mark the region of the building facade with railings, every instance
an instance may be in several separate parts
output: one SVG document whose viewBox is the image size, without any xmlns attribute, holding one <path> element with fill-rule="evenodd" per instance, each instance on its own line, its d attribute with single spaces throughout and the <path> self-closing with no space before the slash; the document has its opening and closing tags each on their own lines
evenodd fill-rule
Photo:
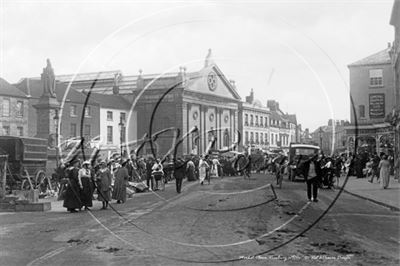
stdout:
<svg viewBox="0 0 400 266">
<path fill-rule="evenodd" d="M 269 132 L 270 130 L 270 150 L 281 150 L 288 151 L 289 149 L 290 143 L 295 143 L 300 142 L 300 136 L 299 129 L 301 128 L 297 123 L 297 119 L 295 114 L 289 114 L 285 113 L 281 110 L 277 101 L 273 100 L 267 100 L 267 106 L 270 111 Z"/>
<path fill-rule="evenodd" d="M 392 112 L 395 105 L 394 74 L 390 56 L 391 46 L 389 43 L 387 48 L 374 54 L 348 65 L 350 73 L 351 119 L 351 125 L 346 127 L 347 143 L 349 150 L 353 151 L 357 141 L 357 148 L 373 152 L 378 152 L 393 153 L 394 137 L 393 127 L 388 122 L 388 117 Z"/>
<path fill-rule="evenodd" d="M 395 144 L 394 151 L 395 160 L 397 167 L 395 173 L 400 183 L 400 0 L 395 0 L 394 3 L 390 20 L 390 24 L 394 27 L 394 39 L 391 52 L 392 65 L 394 70 L 395 103 L 395 107 L 393 111 L 391 119 L 391 123 L 394 129 L 395 135 Z"/>
<path fill-rule="evenodd" d="M 0 78 L 0 135 L 17 136 L 28 136 L 28 115 L 29 117 L 28 99 L 25 94 L 20 91 L 14 86 L 9 83 L 4 79 Z"/>
<path fill-rule="evenodd" d="M 244 147 L 247 149 L 264 151 L 268 150 L 270 145 L 269 138 L 270 133 L 269 128 L 269 120 L 270 112 L 269 108 L 263 105 L 260 100 L 255 100 L 253 90 L 251 90 L 250 95 L 245 97 L 245 101 L 240 103 L 239 114 L 239 130 L 242 134 Z"/>
</svg>

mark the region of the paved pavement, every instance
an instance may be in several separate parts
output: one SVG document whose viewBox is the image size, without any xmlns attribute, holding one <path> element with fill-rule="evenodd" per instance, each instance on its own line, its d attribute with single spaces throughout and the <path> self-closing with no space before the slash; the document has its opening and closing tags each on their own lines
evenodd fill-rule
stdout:
<svg viewBox="0 0 400 266">
<path fill-rule="evenodd" d="M 362 178 L 358 179 L 354 176 L 350 176 L 348 180 L 344 189 L 347 192 L 355 196 L 366 199 L 376 203 L 396 210 L 400 211 L 400 183 L 391 175 L 389 186 L 386 190 L 382 188 L 375 178 L 374 183 L 369 183 L 367 178 Z M 341 178 L 339 186 L 342 186 L 345 179 Z"/>
</svg>

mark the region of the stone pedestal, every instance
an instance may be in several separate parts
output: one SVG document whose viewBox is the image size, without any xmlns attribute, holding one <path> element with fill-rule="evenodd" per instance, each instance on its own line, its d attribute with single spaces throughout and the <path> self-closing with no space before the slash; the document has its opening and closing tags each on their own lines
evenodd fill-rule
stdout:
<svg viewBox="0 0 400 266">
<path fill-rule="evenodd" d="M 37 114 L 37 134 L 35 137 L 41 138 L 48 139 L 50 134 L 55 134 L 56 132 L 55 117 L 58 116 L 58 111 L 60 107 L 60 104 L 56 98 L 47 95 L 43 95 L 39 100 L 38 104 L 34 105 L 34 108 L 36 108 Z"/>
</svg>

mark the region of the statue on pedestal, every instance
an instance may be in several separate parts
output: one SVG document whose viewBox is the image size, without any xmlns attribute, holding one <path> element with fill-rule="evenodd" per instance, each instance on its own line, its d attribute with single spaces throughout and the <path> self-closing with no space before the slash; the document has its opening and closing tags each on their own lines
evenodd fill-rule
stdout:
<svg viewBox="0 0 400 266">
<path fill-rule="evenodd" d="M 47 59 L 47 64 L 46 68 L 43 68 L 43 72 L 41 75 L 41 79 L 43 83 L 44 91 L 43 90 L 43 95 L 49 96 L 54 98 L 56 97 L 55 90 L 55 86 L 56 84 L 54 71 L 52 67 L 49 59 Z"/>
</svg>

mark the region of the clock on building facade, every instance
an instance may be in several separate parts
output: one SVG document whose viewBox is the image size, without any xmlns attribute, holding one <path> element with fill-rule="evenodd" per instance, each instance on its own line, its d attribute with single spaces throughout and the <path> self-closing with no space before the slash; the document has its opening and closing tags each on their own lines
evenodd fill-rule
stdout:
<svg viewBox="0 0 400 266">
<path fill-rule="evenodd" d="M 211 91 L 215 91 L 215 90 L 217 87 L 217 76 L 214 72 L 210 72 L 207 77 L 207 81 L 208 87 Z"/>
</svg>

